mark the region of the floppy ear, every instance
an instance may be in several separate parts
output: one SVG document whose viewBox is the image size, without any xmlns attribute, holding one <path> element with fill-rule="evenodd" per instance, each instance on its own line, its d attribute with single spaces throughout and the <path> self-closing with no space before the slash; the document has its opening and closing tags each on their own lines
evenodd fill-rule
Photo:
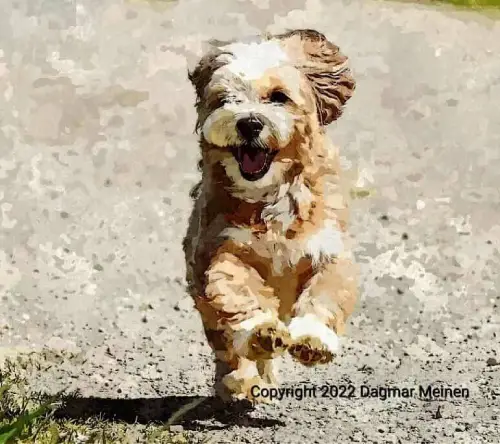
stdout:
<svg viewBox="0 0 500 444">
<path fill-rule="evenodd" d="M 188 72 L 188 77 L 195 89 L 197 100 L 197 105 L 204 96 L 204 92 L 206 87 L 210 81 L 215 70 L 222 66 L 223 62 L 218 59 L 221 54 L 219 51 L 213 51 L 203 56 L 196 66 L 194 70 Z"/>
<path fill-rule="evenodd" d="M 296 65 L 305 75 L 310 82 L 316 96 L 318 119 L 322 125 L 327 125 L 340 117 L 344 105 L 354 92 L 355 86 L 355 81 L 347 64 L 348 59 L 340 52 L 339 47 L 332 43 L 322 34 L 316 31 L 307 29 L 298 29 L 274 37 L 281 40 L 290 55 L 296 59 Z"/>
<path fill-rule="evenodd" d="M 227 61 L 223 60 L 220 56 L 226 53 L 214 47 L 213 50 L 202 57 L 193 71 L 188 71 L 188 77 L 194 87 L 196 94 L 196 104 L 195 104 L 198 115 L 198 120 L 196 126 L 196 130 L 198 131 L 207 113 L 205 95 L 205 90 L 212 77 L 213 73 L 219 68 L 223 66 Z"/>
<path fill-rule="evenodd" d="M 234 40 L 223 41 L 214 39 L 210 39 L 208 43 L 210 49 L 199 61 L 194 70 L 188 72 L 188 77 L 195 88 L 197 99 L 200 100 L 204 95 L 205 88 L 211 79 L 213 73 L 219 68 L 228 62 L 220 57 L 223 55 L 230 55 L 230 53 L 221 49 L 222 48 L 234 42 Z"/>
</svg>

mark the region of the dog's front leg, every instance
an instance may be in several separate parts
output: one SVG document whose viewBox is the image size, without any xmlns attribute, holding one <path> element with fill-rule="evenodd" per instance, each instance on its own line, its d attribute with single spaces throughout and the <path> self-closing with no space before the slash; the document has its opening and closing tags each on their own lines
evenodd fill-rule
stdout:
<svg viewBox="0 0 500 444">
<path fill-rule="evenodd" d="M 292 338 L 292 344 L 289 349 L 290 354 L 302 364 L 310 366 L 320 363 L 329 363 L 340 351 L 338 335 L 343 333 L 345 323 L 348 317 L 353 311 L 357 296 L 356 275 L 356 267 L 349 259 L 339 258 L 321 265 L 310 279 L 293 308 L 293 317 L 288 328 Z"/>
<path fill-rule="evenodd" d="M 287 327 L 278 318 L 278 301 L 272 288 L 268 287 L 257 271 L 232 253 L 224 252 L 215 256 L 205 275 L 206 280 L 203 297 L 198 299 L 197 304 L 201 312 L 209 340 L 216 353 L 217 363 L 217 383 L 223 383 L 216 386 L 217 392 L 224 398 L 228 391 L 232 399 L 252 398 L 251 389 L 253 385 L 261 385 L 267 382 L 261 379 L 261 370 L 255 363 L 271 359 L 283 353 L 291 342 Z"/>
</svg>

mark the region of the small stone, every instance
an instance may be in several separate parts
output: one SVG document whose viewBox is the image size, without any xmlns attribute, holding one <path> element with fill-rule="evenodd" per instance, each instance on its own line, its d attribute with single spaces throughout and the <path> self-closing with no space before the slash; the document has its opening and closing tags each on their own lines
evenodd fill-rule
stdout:
<svg viewBox="0 0 500 444">
<path fill-rule="evenodd" d="M 487 366 L 493 366 L 500 365 L 500 364 L 496 359 L 491 357 L 492 358 L 488 358 L 486 362 Z"/>
<path fill-rule="evenodd" d="M 371 367 L 365 364 L 358 370 L 361 372 L 369 374 L 373 374 L 374 373 L 374 369 Z"/>
<path fill-rule="evenodd" d="M 64 339 L 58 336 L 54 336 L 48 340 L 46 344 L 47 349 L 49 350 L 61 352 L 61 351 L 65 351 L 76 354 L 80 352 L 81 350 L 76 343 L 70 340 Z"/>
<path fill-rule="evenodd" d="M 442 417 L 441 410 L 441 406 L 438 406 L 437 410 L 434 415 L 434 419 L 441 419 Z"/>
<path fill-rule="evenodd" d="M 182 433 L 184 431 L 184 427 L 181 425 L 171 425 L 169 428 L 170 432 L 175 433 Z"/>
</svg>

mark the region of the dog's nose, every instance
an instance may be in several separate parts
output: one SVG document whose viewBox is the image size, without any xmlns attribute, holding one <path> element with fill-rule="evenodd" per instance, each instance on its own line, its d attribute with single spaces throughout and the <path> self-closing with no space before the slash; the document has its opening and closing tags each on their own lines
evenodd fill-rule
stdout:
<svg viewBox="0 0 500 444">
<path fill-rule="evenodd" d="M 245 118 L 239 119 L 236 124 L 238 131 L 242 137 L 246 140 L 251 140 L 259 136 L 264 126 L 261 120 L 254 116 L 250 116 Z"/>
</svg>

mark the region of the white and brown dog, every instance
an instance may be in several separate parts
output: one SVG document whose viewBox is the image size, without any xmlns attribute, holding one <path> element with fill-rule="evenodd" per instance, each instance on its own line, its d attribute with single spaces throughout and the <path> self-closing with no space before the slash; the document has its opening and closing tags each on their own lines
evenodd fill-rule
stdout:
<svg viewBox="0 0 500 444">
<path fill-rule="evenodd" d="M 354 307 L 356 296 L 355 268 L 346 244 L 347 196 L 341 181 L 338 149 L 330 144 L 325 134 L 325 126 L 338 118 L 346 101 L 351 97 L 355 84 L 347 65 L 347 58 L 321 33 L 311 30 L 295 30 L 284 34 L 264 37 L 257 42 L 225 44 L 203 57 L 190 76 L 197 95 L 198 129 L 200 136 L 202 179 L 195 192 L 195 204 L 184 245 L 190 291 L 202 318 L 207 338 L 215 352 L 217 365 L 216 392 L 226 399 L 253 399 L 251 387 L 276 384 L 271 360 L 287 351 L 304 366 L 330 362 L 339 351 L 339 335 Z"/>
</svg>

